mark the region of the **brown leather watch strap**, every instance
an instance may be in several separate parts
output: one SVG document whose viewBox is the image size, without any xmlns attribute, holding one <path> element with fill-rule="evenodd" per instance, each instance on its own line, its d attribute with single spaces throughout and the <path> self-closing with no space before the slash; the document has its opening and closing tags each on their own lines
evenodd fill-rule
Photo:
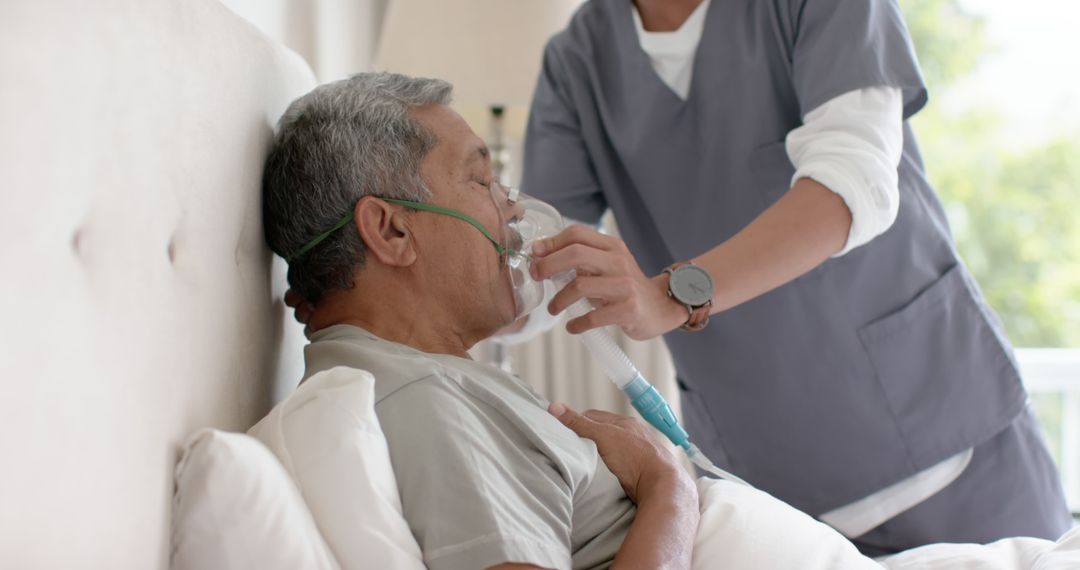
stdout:
<svg viewBox="0 0 1080 570">
<path fill-rule="evenodd" d="M 704 305 L 694 308 L 690 308 L 690 316 L 686 322 L 680 328 L 685 331 L 696 332 L 703 330 L 708 323 L 710 315 L 712 301 L 710 300 Z"/>
</svg>

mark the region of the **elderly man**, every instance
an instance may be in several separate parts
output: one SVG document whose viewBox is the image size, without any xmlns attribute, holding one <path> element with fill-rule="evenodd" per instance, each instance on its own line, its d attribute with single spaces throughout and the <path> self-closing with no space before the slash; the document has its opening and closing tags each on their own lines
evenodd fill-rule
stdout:
<svg viewBox="0 0 1080 570">
<path fill-rule="evenodd" d="M 688 568 L 699 514 L 695 485 L 669 452 L 651 442 L 642 423 L 595 411 L 580 415 L 557 404 L 550 407 L 514 376 L 471 360 L 466 350 L 515 319 L 515 299 L 499 242 L 506 235 L 502 218 L 513 215 L 494 181 L 487 149 L 459 115 L 448 107 L 451 88 L 447 82 L 388 74 L 364 74 L 320 87 L 292 104 L 282 119 L 264 177 L 265 234 L 272 249 L 289 260 L 289 284 L 315 307 L 308 321 L 312 344 L 306 349 L 307 376 L 342 364 L 372 371 L 376 376 L 376 410 L 387 440 L 406 519 L 430 568 Z"/>
</svg>

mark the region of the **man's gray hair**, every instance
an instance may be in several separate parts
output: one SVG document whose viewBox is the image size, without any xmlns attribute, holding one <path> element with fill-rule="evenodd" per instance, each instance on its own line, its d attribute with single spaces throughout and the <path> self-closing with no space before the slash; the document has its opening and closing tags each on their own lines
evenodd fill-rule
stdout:
<svg viewBox="0 0 1080 570">
<path fill-rule="evenodd" d="M 274 252 L 289 260 L 288 280 L 291 288 L 313 304 L 331 290 L 352 288 L 354 272 L 364 266 L 364 245 L 353 225 L 348 223 L 302 255 L 297 255 L 305 244 L 330 229 L 353 209 L 360 198 L 368 195 L 422 201 L 431 196 L 418 173 L 421 161 L 435 143 L 435 135 L 409 116 L 409 109 L 430 104 L 450 104 L 451 85 L 445 81 L 384 73 L 363 73 L 318 87 L 292 103 L 280 119 L 263 175 L 263 215 L 266 241 Z"/>
</svg>

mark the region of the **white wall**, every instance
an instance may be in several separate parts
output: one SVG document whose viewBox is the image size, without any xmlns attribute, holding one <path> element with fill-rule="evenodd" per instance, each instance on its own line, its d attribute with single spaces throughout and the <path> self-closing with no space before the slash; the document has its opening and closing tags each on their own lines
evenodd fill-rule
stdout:
<svg viewBox="0 0 1080 570">
<path fill-rule="evenodd" d="M 353 73 L 370 70 L 378 40 L 387 0 L 220 0 L 229 8 L 249 21 L 270 37 L 284 44 L 304 57 L 312 67 L 320 83 L 342 78 Z"/>
</svg>

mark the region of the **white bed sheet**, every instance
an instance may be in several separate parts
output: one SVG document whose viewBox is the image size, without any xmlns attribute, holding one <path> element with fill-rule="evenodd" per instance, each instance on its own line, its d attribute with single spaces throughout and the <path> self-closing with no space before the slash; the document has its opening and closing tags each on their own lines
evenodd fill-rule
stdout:
<svg viewBox="0 0 1080 570">
<path fill-rule="evenodd" d="M 806 515 L 765 493 L 736 483 L 702 478 L 698 482 L 702 514 L 693 557 L 692 570 L 716 569 L 768 569 L 831 570 L 837 569 L 942 570 L 1049 570 L 1080 569 L 1080 527 L 1073 529 L 1056 542 L 1032 538 L 1009 538 L 987 545 L 965 544 L 933 544 L 876 560 L 862 556 L 849 541 L 830 527 Z"/>
<path fill-rule="evenodd" d="M 1009 569 L 1052 570 L 1080 569 L 1080 527 L 1075 527 L 1056 542 L 1028 537 L 1003 539 L 988 545 L 966 544 L 933 544 L 910 550 L 884 559 L 882 564 L 891 570 L 976 570 Z"/>
</svg>

